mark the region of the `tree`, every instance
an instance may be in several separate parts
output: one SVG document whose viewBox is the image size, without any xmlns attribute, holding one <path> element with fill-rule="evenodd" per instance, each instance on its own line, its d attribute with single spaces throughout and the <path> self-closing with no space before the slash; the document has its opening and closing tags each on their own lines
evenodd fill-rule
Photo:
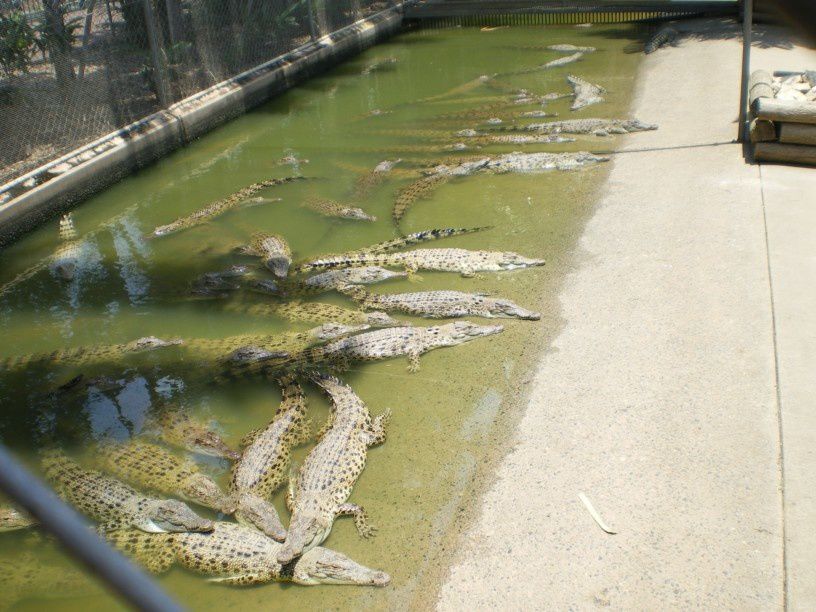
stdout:
<svg viewBox="0 0 816 612">
<path fill-rule="evenodd" d="M 47 52 L 54 67 L 56 78 L 60 87 L 64 88 L 74 81 L 75 75 L 71 57 L 71 51 L 72 45 L 76 39 L 76 31 L 79 26 L 77 18 L 66 24 L 62 0 L 42 0 L 44 19 L 38 26 L 39 44 L 42 49 Z"/>
<path fill-rule="evenodd" d="M 28 22 L 24 14 L 20 12 L 14 12 L 6 16 L 0 14 L 0 68 L 9 79 L 15 72 L 26 72 L 36 44 L 36 38 L 34 30 Z"/>
</svg>

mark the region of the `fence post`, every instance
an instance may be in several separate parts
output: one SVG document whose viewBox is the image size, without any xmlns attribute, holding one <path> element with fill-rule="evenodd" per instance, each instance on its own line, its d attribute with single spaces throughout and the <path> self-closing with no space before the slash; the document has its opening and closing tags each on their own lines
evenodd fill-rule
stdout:
<svg viewBox="0 0 816 612">
<path fill-rule="evenodd" d="M 153 67 L 153 80 L 156 87 L 157 97 L 162 108 L 167 108 L 171 103 L 167 85 L 167 77 L 161 49 L 157 26 L 151 3 L 151 0 L 141 0 L 144 11 L 148 40 L 150 48 Z"/>
<path fill-rule="evenodd" d="M 753 0 L 743 0 L 743 38 L 742 67 L 740 91 L 740 98 L 738 142 L 744 143 L 748 141 L 748 122 L 747 118 L 748 96 L 749 96 L 748 87 L 750 67 L 750 56 L 752 40 Z"/>
<path fill-rule="evenodd" d="M 316 15 L 315 11 L 314 0 L 306 0 L 308 9 L 309 21 L 311 36 L 313 42 L 319 39 L 320 37 L 319 29 L 316 20 Z"/>
</svg>

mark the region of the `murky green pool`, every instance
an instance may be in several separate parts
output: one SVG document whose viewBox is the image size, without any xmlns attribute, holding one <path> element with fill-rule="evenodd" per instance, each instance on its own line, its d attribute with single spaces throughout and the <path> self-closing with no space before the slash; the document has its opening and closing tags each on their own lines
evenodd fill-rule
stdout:
<svg viewBox="0 0 816 612">
<path fill-rule="evenodd" d="M 285 235 L 297 259 L 359 247 L 395 236 L 390 213 L 395 191 L 412 180 L 398 173 L 357 204 L 380 219 L 371 224 L 324 218 L 298 205 L 307 196 L 317 195 L 347 202 L 357 176 L 385 159 L 403 158 L 405 168 L 453 154 L 428 150 L 433 141 L 415 130 L 454 131 L 484 126 L 484 118 L 439 118 L 496 103 L 508 96 L 484 86 L 460 87 L 482 75 L 522 70 L 560 56 L 543 48 L 556 42 L 596 46 L 599 51 L 563 68 L 505 77 L 504 82 L 539 94 L 570 91 L 564 77 L 570 72 L 607 87 L 607 102 L 571 114 L 567 98 L 546 107 L 562 117 L 626 117 L 638 56 L 622 52 L 636 32 L 622 25 L 590 28 L 527 27 L 441 30 L 405 33 L 238 119 L 83 204 L 73 215 L 80 235 L 89 234 L 83 266 L 73 282 L 64 284 L 43 270 L 0 299 L 0 357 L 86 344 L 123 342 L 145 335 L 194 338 L 301 329 L 311 326 L 226 312 L 222 301 L 189 299 L 186 286 L 199 274 L 250 261 L 233 251 L 258 229 Z M 393 415 L 385 445 L 373 448 L 350 500 L 364 506 L 380 531 L 374 540 L 360 540 L 350 519 L 339 518 L 325 545 L 392 574 L 392 584 L 384 589 L 330 586 L 308 587 L 274 584 L 241 590 L 210 585 L 183 570 L 174 570 L 159 581 L 191 609 L 378 609 L 427 606 L 432 601 L 459 528 L 472 518 L 473 496 L 489 472 L 490 461 L 513 444 L 509 432 L 535 360 L 560 327 L 557 290 L 574 257 L 577 239 L 606 170 L 600 166 L 576 172 L 533 175 L 476 176 L 444 184 L 430 199 L 417 202 L 402 221 L 405 232 L 434 227 L 491 225 L 494 229 L 429 245 L 508 250 L 548 260 L 547 267 L 468 279 L 451 274 L 423 273 L 421 285 L 400 281 L 371 287 L 375 292 L 444 288 L 494 292 L 543 313 L 541 322 L 508 321 L 503 334 L 425 355 L 420 373 L 408 374 L 404 359 L 357 366 L 344 376 L 376 414 L 391 407 Z M 186 365 L 147 360 L 101 372 L 119 381 L 114 390 L 92 388 L 76 395 L 54 391 L 78 372 L 65 367 L 0 378 L 0 437 L 35 467 L 37 448 L 56 441 L 80 458 L 92 453 L 92 441 L 137 435 L 154 407 L 171 401 L 215 421 L 231 444 L 271 419 L 280 396 L 274 384 L 249 381 L 219 386 L 196 382 Z M 211 223 L 165 239 L 145 240 L 152 229 L 256 181 L 293 172 L 286 155 L 305 160 L 298 170 L 311 179 L 280 187 L 267 194 L 283 201 L 234 210 Z M 0 284 L 53 253 L 58 241 L 55 221 L 0 253 Z M 70 566 L 46 539 L 33 532 L 0 535 L 0 562 L 25 563 L 32 558 L 59 568 Z M 45 574 L 40 595 L 49 597 L 50 610 L 108 609 L 113 601 L 100 593 L 55 592 Z M 524 148 L 531 151 L 612 150 L 616 138 L 579 137 L 578 142 Z M 326 413 L 326 401 L 309 387 L 312 418 L 319 425 Z M 225 483 L 228 465 L 211 459 L 204 466 Z M 373 61 L 393 57 L 399 61 L 385 69 L 362 74 Z M 38 609 L 45 601 L 26 593 L 17 609 Z M 352 306 L 335 293 L 314 299 Z M 509 146 L 488 149 L 496 153 L 521 148 Z M 297 460 L 308 452 L 308 446 L 297 449 Z M 280 493 L 275 501 L 286 518 Z"/>
</svg>

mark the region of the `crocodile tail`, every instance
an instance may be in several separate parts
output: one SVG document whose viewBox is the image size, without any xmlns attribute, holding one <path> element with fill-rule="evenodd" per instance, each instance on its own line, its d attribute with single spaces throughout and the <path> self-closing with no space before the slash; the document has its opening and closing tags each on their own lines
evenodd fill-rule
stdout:
<svg viewBox="0 0 816 612">
<path fill-rule="evenodd" d="M 372 294 L 361 287 L 344 283 L 337 286 L 336 290 L 341 293 L 349 297 L 358 303 L 365 304 L 370 298 Z"/>
<path fill-rule="evenodd" d="M 73 220 L 72 213 L 67 213 L 60 218 L 59 225 L 59 235 L 61 240 L 66 241 L 75 240 L 77 236 Z"/>
</svg>

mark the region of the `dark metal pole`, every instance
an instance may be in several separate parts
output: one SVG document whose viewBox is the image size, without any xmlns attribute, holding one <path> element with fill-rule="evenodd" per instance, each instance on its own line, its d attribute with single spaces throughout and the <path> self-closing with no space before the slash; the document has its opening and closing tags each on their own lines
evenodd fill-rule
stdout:
<svg viewBox="0 0 816 612">
<path fill-rule="evenodd" d="M 160 46 L 160 41 L 155 17 L 150 0 L 142 0 L 143 8 L 148 39 L 154 71 L 153 78 L 156 88 L 159 105 L 163 108 L 167 108 L 171 103 L 167 83 L 167 76 Z"/>
<path fill-rule="evenodd" d="M 88 525 L 77 513 L 58 498 L 53 492 L 16 461 L 16 459 L 0 444 L 0 488 L 17 504 L 40 523 L 42 528 L 53 535 L 71 555 L 118 593 L 123 599 L 135 608 L 151 612 L 181 612 L 182 608 L 157 586 L 153 580 L 108 545 L 90 529 Z"/>
<path fill-rule="evenodd" d="M 749 94 L 748 89 L 750 66 L 750 55 L 752 39 L 753 0 L 743 0 L 743 40 L 742 63 L 740 94 L 740 100 L 738 142 L 747 142 L 749 136 L 748 131 L 749 127 L 747 117 L 748 98 Z"/>
</svg>

